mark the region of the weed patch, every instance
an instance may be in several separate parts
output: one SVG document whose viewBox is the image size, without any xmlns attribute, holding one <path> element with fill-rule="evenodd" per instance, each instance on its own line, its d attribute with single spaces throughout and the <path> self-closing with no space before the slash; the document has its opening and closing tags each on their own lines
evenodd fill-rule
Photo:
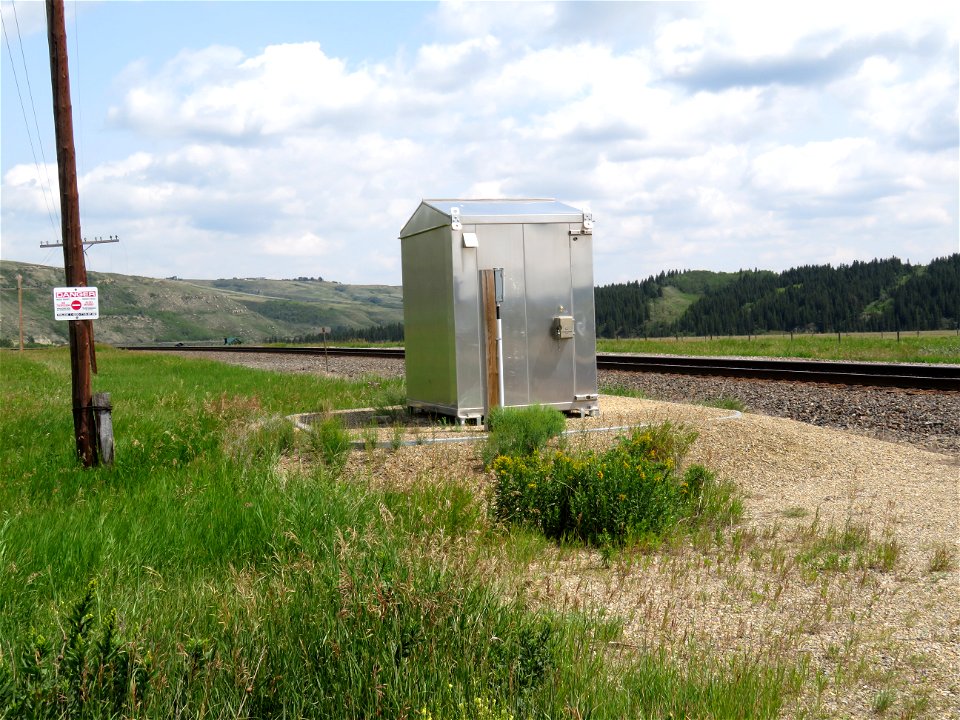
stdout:
<svg viewBox="0 0 960 720">
<path fill-rule="evenodd" d="M 564 416 L 558 411 L 552 408 L 536 405 L 520 408 L 495 408 L 491 411 L 488 421 L 489 437 L 482 450 L 483 463 L 488 466 L 499 456 L 526 455 L 543 449 L 549 440 L 563 432 L 566 426 Z"/>
<path fill-rule="evenodd" d="M 148 691 L 151 671 L 149 658 L 137 644 L 121 639 L 117 624 L 117 614 L 114 609 L 98 621 L 95 616 L 94 583 L 90 582 L 84 595 L 67 610 L 62 635 L 55 641 L 35 632 L 12 666 L 8 667 L 0 660 L 0 713 L 5 717 L 116 717 L 136 709 Z"/>
<path fill-rule="evenodd" d="M 341 419 L 335 416 L 327 416 L 310 426 L 308 445 L 311 450 L 317 454 L 326 466 L 338 472 L 342 470 L 351 448 L 351 438 L 349 433 L 345 428 Z"/>
<path fill-rule="evenodd" d="M 704 400 L 700 404 L 704 406 L 730 410 L 742 412 L 746 410 L 745 404 L 738 398 L 731 396 L 720 396 L 720 397 Z"/>
<path fill-rule="evenodd" d="M 492 506 L 496 520 L 536 528 L 553 540 L 572 538 L 598 547 L 616 546 L 663 537 L 681 524 L 694 525 L 711 519 L 729 521 L 738 515 L 740 510 L 731 489 L 719 483 L 711 472 L 702 466 L 694 465 L 681 472 L 677 467 L 696 435 L 667 424 L 636 431 L 605 452 L 586 452 L 575 457 L 560 451 L 550 454 L 506 455 L 498 457 L 493 466 L 496 481 Z"/>
<path fill-rule="evenodd" d="M 902 548 L 898 540 L 890 534 L 886 534 L 881 541 L 872 540 L 868 525 L 853 522 L 849 517 L 842 526 L 830 525 L 821 530 L 817 515 L 811 524 L 799 531 L 798 537 L 802 542 L 802 548 L 797 556 L 797 562 L 813 571 L 842 572 L 852 569 L 870 569 L 882 572 L 892 572 L 901 556 Z"/>
<path fill-rule="evenodd" d="M 957 553 L 954 547 L 944 542 L 935 545 L 928 560 L 927 567 L 928 572 L 934 573 L 941 572 L 950 572 L 957 569 Z"/>
</svg>

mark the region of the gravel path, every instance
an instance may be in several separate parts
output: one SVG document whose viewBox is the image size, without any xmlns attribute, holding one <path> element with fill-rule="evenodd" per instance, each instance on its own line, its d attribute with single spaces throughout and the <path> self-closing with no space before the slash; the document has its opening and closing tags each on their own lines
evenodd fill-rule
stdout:
<svg viewBox="0 0 960 720">
<path fill-rule="evenodd" d="M 675 402 L 701 402 L 727 398 L 738 399 L 749 412 L 791 419 L 823 427 L 845 430 L 880 439 L 908 444 L 930 450 L 960 455 L 960 393 L 950 393 L 791 382 L 776 382 L 729 378 L 709 378 L 690 376 L 601 370 L 599 378 L 602 393 L 613 388 L 629 389 L 651 399 Z M 194 353 L 184 351 L 179 354 L 281 372 L 324 373 L 326 365 L 322 357 L 242 353 Z M 398 359 L 330 356 L 329 373 L 354 378 L 366 375 L 403 376 L 405 361 Z"/>
</svg>

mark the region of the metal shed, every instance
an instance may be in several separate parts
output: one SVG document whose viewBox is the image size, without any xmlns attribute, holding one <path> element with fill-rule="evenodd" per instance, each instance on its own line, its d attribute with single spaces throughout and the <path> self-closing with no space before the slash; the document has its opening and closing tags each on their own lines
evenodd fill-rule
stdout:
<svg viewBox="0 0 960 720">
<path fill-rule="evenodd" d="M 598 410 L 591 215 L 552 199 L 423 200 L 401 231 L 407 393 L 409 406 L 455 416 L 459 421 L 482 418 L 497 404 L 513 407 L 541 404 L 564 410 L 594 415 Z"/>
</svg>

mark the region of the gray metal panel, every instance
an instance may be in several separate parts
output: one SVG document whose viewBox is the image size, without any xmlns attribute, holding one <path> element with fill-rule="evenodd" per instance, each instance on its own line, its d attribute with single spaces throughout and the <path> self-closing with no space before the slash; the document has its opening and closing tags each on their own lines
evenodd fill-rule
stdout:
<svg viewBox="0 0 960 720">
<path fill-rule="evenodd" d="M 451 244 L 449 227 L 435 230 L 401 239 L 407 392 L 409 399 L 420 403 L 446 406 L 455 405 L 457 400 L 456 356 L 454 314 L 453 279 L 451 272 Z"/>
<path fill-rule="evenodd" d="M 484 373 L 483 368 L 480 299 L 477 248 L 463 246 L 462 232 L 450 232 L 451 238 L 455 329 L 458 415 L 463 417 L 470 416 L 479 407 L 479 414 L 483 414 L 484 398 Z M 472 232 L 472 228 L 464 227 L 463 232 Z"/>
<path fill-rule="evenodd" d="M 452 208 L 458 208 L 461 222 L 475 224 L 539 222 L 574 222 L 583 218 L 582 211 L 552 199 L 511 199 L 489 200 L 451 199 L 435 200 L 423 200 L 423 204 L 435 209 L 442 215 L 448 218 L 452 216 Z"/>
<path fill-rule="evenodd" d="M 526 289 L 524 271 L 523 229 L 520 224 L 508 225 L 474 225 L 478 238 L 478 269 L 503 268 L 504 298 L 501 308 L 503 343 L 504 402 L 506 406 L 529 405 L 529 376 L 527 359 L 526 304 Z M 481 355 L 481 369 L 483 360 Z"/>
<path fill-rule="evenodd" d="M 570 268 L 570 242 L 567 224 L 523 224 L 526 301 L 527 354 L 530 380 L 529 403 L 572 403 L 574 392 L 574 339 L 562 340 L 555 338 L 552 333 L 554 316 L 569 314 L 572 303 Z"/>
<path fill-rule="evenodd" d="M 450 218 L 425 202 L 421 202 L 421 204 L 404 226 L 399 235 L 400 239 L 441 226 L 450 226 Z"/>
<path fill-rule="evenodd" d="M 592 268 L 592 237 L 588 235 L 576 235 L 571 238 L 570 250 L 572 297 L 572 310 L 575 321 L 575 396 L 597 395 L 598 385 L 596 362 L 596 344 L 594 282 Z"/>
</svg>

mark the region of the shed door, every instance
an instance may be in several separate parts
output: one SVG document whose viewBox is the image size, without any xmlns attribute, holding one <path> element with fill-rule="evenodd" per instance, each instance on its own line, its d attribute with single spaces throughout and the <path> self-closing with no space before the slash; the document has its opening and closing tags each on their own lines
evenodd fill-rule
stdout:
<svg viewBox="0 0 960 720">
<path fill-rule="evenodd" d="M 526 296 L 525 311 L 529 394 L 525 402 L 516 402 L 508 393 L 507 404 L 567 404 L 573 401 L 575 392 L 575 339 L 560 339 L 554 332 L 554 318 L 573 315 L 570 243 L 566 225 L 554 224 L 524 224 L 523 229 L 524 267 Z"/>
</svg>

